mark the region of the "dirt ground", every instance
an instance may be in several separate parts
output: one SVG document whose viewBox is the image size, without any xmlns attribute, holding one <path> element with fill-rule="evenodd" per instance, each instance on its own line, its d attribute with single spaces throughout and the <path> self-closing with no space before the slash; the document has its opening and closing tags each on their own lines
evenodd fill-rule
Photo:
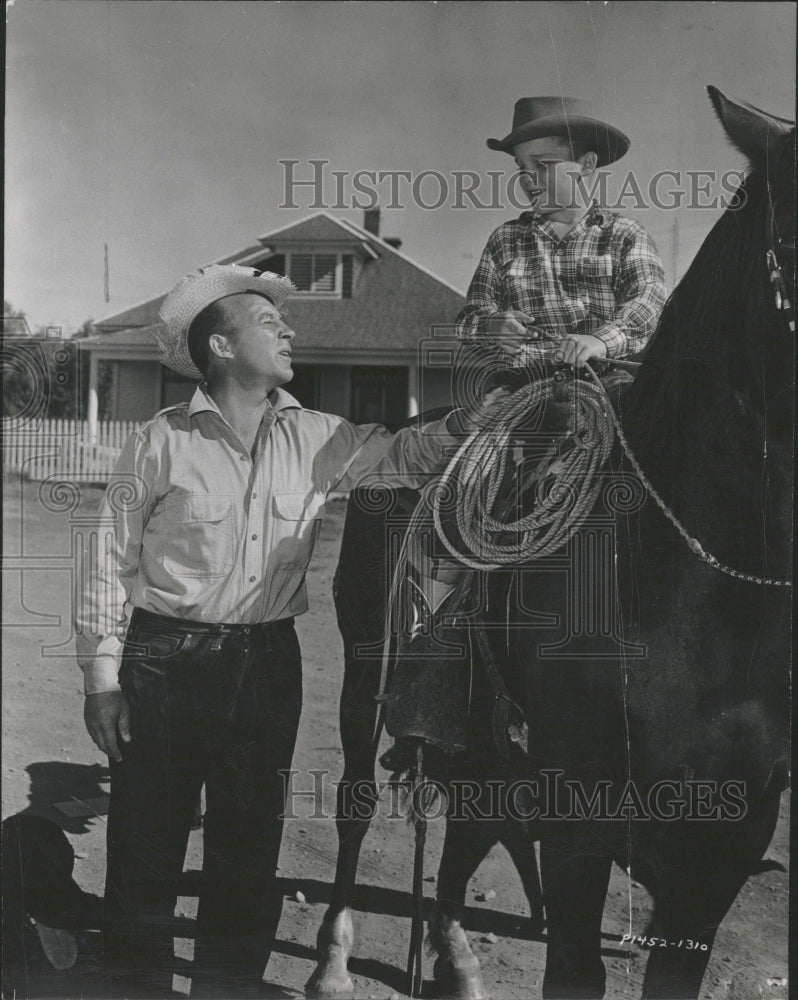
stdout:
<svg viewBox="0 0 798 1000">
<path fill-rule="evenodd" d="M 81 530 L 80 517 L 95 510 L 101 491 L 85 488 L 80 508 L 69 510 L 66 498 L 41 495 L 38 484 L 8 482 L 4 503 L 3 754 L 3 817 L 25 809 L 56 819 L 67 833 L 77 855 L 75 877 L 85 890 L 101 893 L 104 874 L 105 805 L 108 787 L 106 761 L 90 741 L 82 722 L 82 678 L 74 659 L 71 638 L 72 540 Z M 358 998 L 405 996 L 413 847 L 411 830 L 384 809 L 370 830 L 361 856 L 354 956 L 350 962 Z M 311 787 L 310 769 L 329 769 L 323 789 L 325 811 L 332 815 L 335 781 L 343 768 L 336 716 L 344 662 L 330 593 L 346 505 L 332 502 L 309 576 L 311 611 L 297 622 L 304 660 L 304 708 L 295 761 L 297 789 Z M 749 881 L 722 926 L 701 995 L 708 1000 L 781 1000 L 786 997 L 788 876 L 773 869 Z M 313 969 L 316 932 L 328 900 L 336 852 L 334 821 L 311 818 L 315 806 L 310 796 L 294 800 L 297 819 L 287 821 L 279 866 L 285 900 L 277 944 L 265 976 L 287 996 L 303 996 L 303 985 Z M 546 934 L 531 939 L 525 928 L 525 903 L 517 874 L 503 849 L 495 848 L 469 886 L 467 929 L 490 995 L 497 1000 L 540 997 Z M 620 945 L 624 931 L 644 932 L 648 907 L 647 894 L 618 869 L 614 870 L 602 927 L 609 1000 L 639 997 L 646 950 Z M 57 974 L 42 961 L 32 963 L 28 996 L 103 996 L 96 982 L 97 935 L 88 933 L 80 938 L 81 953 L 73 970 Z M 426 859 L 426 892 L 431 904 L 444 830 L 442 820 L 431 823 Z M 767 856 L 787 867 L 789 799 L 785 795 L 779 825 Z M 201 867 L 202 838 L 199 830 L 192 834 L 186 869 Z M 195 901 L 190 895 L 179 898 L 179 912 L 191 917 Z M 497 894 L 485 903 L 475 897 L 491 890 Z M 187 982 L 178 978 L 175 987 L 185 993 Z M 433 963 L 427 958 L 424 972 L 430 977 Z M 185 941 L 177 949 L 185 957 Z"/>
</svg>

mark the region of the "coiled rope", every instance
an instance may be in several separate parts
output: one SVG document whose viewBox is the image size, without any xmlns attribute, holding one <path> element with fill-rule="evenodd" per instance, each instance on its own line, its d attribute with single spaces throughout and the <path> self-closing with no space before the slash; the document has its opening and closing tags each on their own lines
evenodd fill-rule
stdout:
<svg viewBox="0 0 798 1000">
<path fill-rule="evenodd" d="M 609 457 L 614 441 L 614 426 L 606 411 L 606 395 L 599 381 L 598 386 L 577 378 L 564 383 L 552 376 L 534 381 L 496 403 L 476 430 L 465 440 L 433 488 L 430 499 L 436 531 L 446 550 L 459 561 L 472 569 L 489 570 L 547 556 L 563 547 L 593 509 L 603 484 L 598 474 Z M 535 488 L 535 501 L 531 512 L 512 521 L 496 515 L 495 506 L 505 480 L 508 461 L 512 459 L 511 441 L 518 428 L 529 421 L 530 413 L 556 395 L 559 401 L 572 410 L 575 430 L 553 443 L 524 485 Z M 465 550 L 458 548 L 447 536 L 444 522 L 447 502 L 454 498 L 454 520 Z M 512 509 L 505 503 L 505 515 Z"/>
<path fill-rule="evenodd" d="M 639 481 L 694 554 L 720 573 L 749 583 L 792 589 L 792 580 L 746 574 L 721 562 L 688 532 L 645 475 L 627 441 L 617 415 L 598 375 L 588 366 L 584 369 L 590 381 L 576 377 L 562 385 L 556 377 L 548 377 L 531 383 L 494 404 L 480 426 L 462 444 L 435 485 L 429 498 L 437 535 L 447 551 L 461 563 L 473 569 L 489 570 L 547 556 L 564 547 L 593 509 L 603 484 L 597 474 L 608 460 L 616 435 Z M 515 520 L 505 520 L 493 512 L 512 452 L 510 444 L 517 428 L 527 421 L 532 410 L 558 392 L 560 400 L 573 408 L 575 430 L 553 445 L 524 484 L 528 488 L 535 484 L 535 502 L 530 513 Z M 459 549 L 446 535 L 443 506 L 454 496 L 454 520 L 466 551 Z M 511 500 L 504 504 L 503 516 L 511 510 Z"/>
</svg>

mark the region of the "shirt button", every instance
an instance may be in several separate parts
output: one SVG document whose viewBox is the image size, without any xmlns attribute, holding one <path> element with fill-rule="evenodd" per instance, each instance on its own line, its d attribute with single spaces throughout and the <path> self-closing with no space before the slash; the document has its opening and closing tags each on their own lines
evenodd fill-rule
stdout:
<svg viewBox="0 0 798 1000">
<path fill-rule="evenodd" d="M 257 534 L 253 534 L 252 536 L 252 540 L 254 541 L 257 540 L 258 536 Z"/>
<path fill-rule="evenodd" d="M 252 499 L 256 499 L 257 498 L 257 494 L 258 493 L 254 492 L 252 494 Z"/>
<path fill-rule="evenodd" d="M 249 578 L 249 580 L 252 584 L 253 583 L 256 581 L 256 577 L 254 575 Z"/>
<path fill-rule="evenodd" d="M 240 455 L 240 460 L 246 462 L 247 460 L 247 456 L 243 455 Z"/>
</svg>

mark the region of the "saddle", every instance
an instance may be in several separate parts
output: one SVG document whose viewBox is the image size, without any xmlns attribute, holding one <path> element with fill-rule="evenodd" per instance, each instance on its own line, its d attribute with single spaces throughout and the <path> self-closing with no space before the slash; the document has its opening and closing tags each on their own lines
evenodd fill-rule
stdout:
<svg viewBox="0 0 798 1000">
<path fill-rule="evenodd" d="M 436 540 L 429 516 L 421 516 L 416 526 L 417 536 L 409 538 L 408 574 L 403 586 L 403 598 L 411 613 L 396 637 L 392 672 L 384 696 L 386 730 L 397 742 L 420 739 L 448 755 L 466 750 L 474 708 L 475 669 L 485 670 L 492 698 L 490 725 L 493 743 L 500 757 L 506 761 L 515 749 L 526 755 L 528 748 L 528 727 L 522 710 L 510 696 L 494 656 L 482 618 L 467 610 L 474 574 L 461 565 L 445 579 L 456 582 L 452 591 L 437 605 L 435 571 L 446 563 L 445 553 L 435 552 Z M 550 433 L 566 433 L 572 424 L 572 406 L 555 381 L 551 397 L 546 402 L 545 424 Z M 597 364 L 604 390 L 616 395 L 631 381 L 635 363 L 608 361 Z M 532 377 L 530 372 L 504 369 L 493 372 L 491 387 L 499 385 L 516 388 Z M 403 770 L 392 765 L 406 754 L 396 748 L 383 759 L 392 770 Z"/>
<path fill-rule="evenodd" d="M 487 723 L 495 750 L 502 760 L 507 760 L 514 746 L 526 754 L 527 726 L 522 710 L 511 698 L 492 653 L 483 621 L 478 617 L 464 614 L 474 576 L 469 572 L 437 609 L 430 608 L 423 591 L 411 584 L 414 627 L 398 637 L 392 674 L 384 696 L 386 730 L 396 741 L 396 746 L 385 755 L 382 763 L 391 770 L 405 770 L 404 761 L 412 757 L 399 744 L 420 739 L 445 755 L 463 752 L 474 742 L 474 718 L 479 715 L 482 729 Z M 485 678 L 492 696 L 492 707 L 484 704 Z M 484 678 L 474 675 L 477 670 L 484 670 Z M 480 704 L 474 703 L 475 688 Z"/>
</svg>

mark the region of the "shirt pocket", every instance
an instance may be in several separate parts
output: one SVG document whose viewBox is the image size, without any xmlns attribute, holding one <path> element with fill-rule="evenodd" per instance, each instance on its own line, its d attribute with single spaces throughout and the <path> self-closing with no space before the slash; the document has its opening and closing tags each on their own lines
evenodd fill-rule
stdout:
<svg viewBox="0 0 798 1000">
<path fill-rule="evenodd" d="M 227 576 L 233 568 L 236 547 L 233 520 L 233 505 L 231 496 L 208 494 L 189 494 L 165 501 L 162 511 L 163 537 L 158 538 L 160 560 L 167 573 L 179 577 L 210 578 Z"/>
<path fill-rule="evenodd" d="M 322 493 L 302 493 L 283 491 L 275 491 L 273 495 L 274 541 L 273 552 L 277 560 L 275 571 L 304 572 L 310 560 L 323 518 L 326 500 L 326 495 Z"/>
<path fill-rule="evenodd" d="M 610 254 L 599 254 L 581 257 L 577 261 L 576 268 L 578 279 L 578 291 L 582 297 L 587 296 L 591 305 L 591 311 L 604 315 L 614 309 L 615 299 L 613 284 L 613 261 Z"/>
</svg>

